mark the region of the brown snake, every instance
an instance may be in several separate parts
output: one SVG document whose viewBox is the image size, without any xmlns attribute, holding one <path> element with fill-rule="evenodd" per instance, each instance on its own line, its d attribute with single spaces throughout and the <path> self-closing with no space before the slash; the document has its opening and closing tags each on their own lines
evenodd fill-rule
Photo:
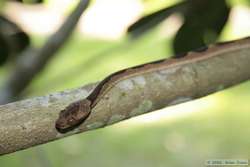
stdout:
<svg viewBox="0 0 250 167">
<path fill-rule="evenodd" d="M 143 65 L 137 66 L 119 71 L 110 75 L 100 82 L 87 98 L 72 103 L 59 113 L 59 117 L 56 122 L 56 128 L 59 132 L 64 133 L 69 131 L 73 129 L 82 123 L 87 119 L 91 112 L 91 111 L 96 105 L 104 96 L 111 89 L 119 82 L 129 78 L 157 71 L 191 63 L 208 59 L 215 56 L 222 55 L 229 53 L 233 51 L 235 52 L 240 51 L 245 48 L 250 48 L 250 37 L 242 39 L 228 42 L 220 43 L 215 44 L 208 47 L 186 53 L 187 54 L 183 58 L 175 59 L 166 59 L 148 63 Z"/>
</svg>

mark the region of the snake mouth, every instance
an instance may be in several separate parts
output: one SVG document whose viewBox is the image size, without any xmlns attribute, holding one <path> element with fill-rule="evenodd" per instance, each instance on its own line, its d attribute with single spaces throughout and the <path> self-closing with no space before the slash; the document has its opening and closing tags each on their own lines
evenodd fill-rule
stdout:
<svg viewBox="0 0 250 167">
<path fill-rule="evenodd" d="M 64 125 L 66 126 L 59 124 L 56 123 L 55 125 L 55 129 L 56 128 L 58 132 L 63 133 L 67 133 L 69 131 L 74 130 L 79 124 L 80 126 L 80 123 L 72 126 Z"/>
<path fill-rule="evenodd" d="M 57 121 L 55 125 L 55 127 L 57 130 L 58 131 L 61 133 L 66 133 L 64 132 L 66 128 L 67 129 L 70 127 L 68 125 L 64 124 L 60 123 L 62 122 Z"/>
</svg>

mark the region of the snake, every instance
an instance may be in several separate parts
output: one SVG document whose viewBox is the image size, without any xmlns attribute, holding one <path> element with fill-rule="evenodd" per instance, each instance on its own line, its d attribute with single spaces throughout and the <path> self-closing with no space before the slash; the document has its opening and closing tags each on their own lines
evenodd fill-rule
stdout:
<svg viewBox="0 0 250 167">
<path fill-rule="evenodd" d="M 165 70 L 190 63 L 194 63 L 198 61 L 202 61 L 218 56 L 227 54 L 233 52 L 239 52 L 243 49 L 250 47 L 250 37 L 246 38 L 213 44 L 185 53 L 185 56 L 181 56 L 181 58 L 172 58 L 160 60 L 129 68 L 116 72 L 108 76 L 102 80 L 86 98 L 76 101 L 71 103 L 60 112 L 55 124 L 57 130 L 62 133 L 68 132 L 81 124 L 90 116 L 92 110 L 111 89 L 120 82 L 127 79 L 138 76 L 148 73 L 153 73 L 160 70 Z"/>
</svg>

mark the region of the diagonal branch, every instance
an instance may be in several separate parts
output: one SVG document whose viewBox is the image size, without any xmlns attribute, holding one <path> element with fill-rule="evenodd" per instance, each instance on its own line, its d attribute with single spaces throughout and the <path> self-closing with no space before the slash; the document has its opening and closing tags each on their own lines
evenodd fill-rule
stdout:
<svg viewBox="0 0 250 167">
<path fill-rule="evenodd" d="M 250 78 L 250 46 L 240 49 L 237 53 L 229 51 L 225 54 L 194 62 L 192 61 L 165 69 L 160 69 L 157 71 L 141 74 L 135 77 L 129 78 L 120 82 L 111 89 L 104 98 L 100 100 L 86 121 L 76 129 L 65 134 L 59 133 L 55 128 L 55 122 L 58 117 L 59 112 L 63 109 L 70 103 L 86 97 L 94 87 L 94 84 L 73 90 L 55 93 L 46 96 L 29 99 L 0 106 L 0 155 L 6 154 L 65 137 L 71 135 L 107 126 L 135 116 L 153 111 L 168 106 L 199 98 L 246 81 Z"/>
<path fill-rule="evenodd" d="M 35 49 L 31 47 L 24 51 L 20 57 L 17 61 L 16 67 L 7 79 L 0 90 L 0 104 L 4 104 L 11 101 L 19 95 L 30 83 L 35 76 L 44 69 L 44 68 L 49 61 L 68 39 L 73 31 L 81 15 L 85 10 L 89 4 L 89 0 L 80 0 L 79 4 L 77 5 L 75 9 L 68 17 L 59 29 L 45 42 L 44 46 L 39 49 Z"/>
</svg>

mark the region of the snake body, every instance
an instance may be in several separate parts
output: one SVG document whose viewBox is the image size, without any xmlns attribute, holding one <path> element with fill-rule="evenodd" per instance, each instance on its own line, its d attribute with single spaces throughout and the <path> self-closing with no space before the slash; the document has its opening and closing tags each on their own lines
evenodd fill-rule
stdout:
<svg viewBox="0 0 250 167">
<path fill-rule="evenodd" d="M 76 127 L 82 123 L 87 119 L 91 112 L 91 111 L 96 105 L 115 85 L 121 81 L 137 76 L 143 75 L 144 74 L 167 69 L 199 61 L 213 57 L 217 56 L 222 55 L 236 51 L 240 51 L 242 49 L 250 47 L 250 37 L 241 39 L 227 42 L 214 44 L 207 47 L 196 50 L 186 53 L 186 56 L 176 59 L 165 59 L 156 61 L 126 69 L 116 72 L 110 75 L 100 82 L 87 98 L 79 101 L 74 102 L 60 112 L 58 120 L 56 122 L 56 128 L 61 132 L 66 132 Z"/>
</svg>

